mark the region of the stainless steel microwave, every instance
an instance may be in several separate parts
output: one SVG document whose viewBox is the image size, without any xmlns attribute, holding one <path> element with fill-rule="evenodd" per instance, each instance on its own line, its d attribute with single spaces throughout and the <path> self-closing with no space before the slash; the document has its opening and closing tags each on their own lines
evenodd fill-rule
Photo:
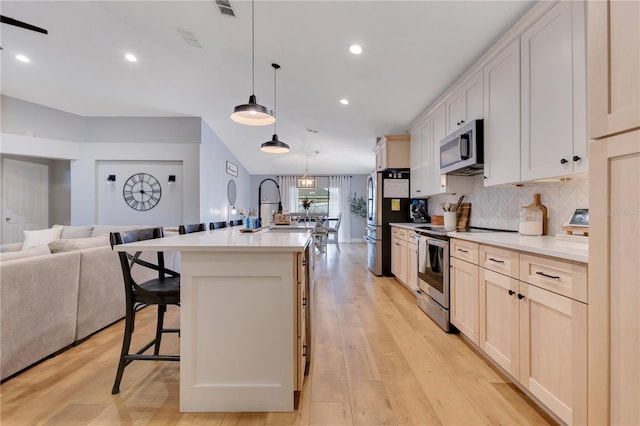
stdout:
<svg viewBox="0 0 640 426">
<path fill-rule="evenodd" d="M 444 174 L 468 176 L 474 175 L 482 173 L 484 168 L 483 159 L 483 120 L 473 120 L 446 137 L 440 143 L 440 173 Z"/>
</svg>

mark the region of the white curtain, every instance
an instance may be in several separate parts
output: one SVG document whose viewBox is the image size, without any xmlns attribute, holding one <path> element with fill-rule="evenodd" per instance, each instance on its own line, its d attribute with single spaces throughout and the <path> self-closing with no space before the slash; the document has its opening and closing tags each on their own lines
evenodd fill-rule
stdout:
<svg viewBox="0 0 640 426">
<path fill-rule="evenodd" d="M 339 213 L 342 213 L 342 218 L 340 227 L 338 233 L 338 239 L 342 242 L 350 242 L 350 193 L 351 176 L 329 176 L 329 217 L 337 217 Z"/>
<path fill-rule="evenodd" d="M 296 176 L 278 176 L 278 178 L 281 194 L 282 207 L 290 212 L 297 212 L 298 200 L 298 191 L 296 183 Z"/>
</svg>

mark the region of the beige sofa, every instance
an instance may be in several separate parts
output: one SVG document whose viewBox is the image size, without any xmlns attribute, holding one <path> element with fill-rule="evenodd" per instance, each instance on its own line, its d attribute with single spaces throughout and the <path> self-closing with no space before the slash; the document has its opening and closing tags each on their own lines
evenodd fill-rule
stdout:
<svg viewBox="0 0 640 426">
<path fill-rule="evenodd" d="M 96 225 L 89 227 L 64 227 L 61 238 L 47 244 L 51 254 L 41 247 L 28 250 L 40 252 L 29 257 L 5 260 L 1 258 L 21 256 L 14 250 L 21 245 L 11 245 L 13 252 L 0 254 L 0 380 L 4 379 L 49 356 L 89 337 L 94 333 L 124 317 L 125 311 L 124 283 L 117 253 L 112 251 L 108 242 L 108 233 L 114 231 L 121 231 L 133 227 L 109 227 Z M 154 276 L 154 271 L 141 268 L 133 271 L 135 279 L 144 280 Z M 178 257 L 165 252 L 166 267 L 178 269 Z M 155 253 L 145 253 L 143 257 L 155 263 Z M 172 235 L 178 231 L 167 230 L 164 235 Z"/>
</svg>

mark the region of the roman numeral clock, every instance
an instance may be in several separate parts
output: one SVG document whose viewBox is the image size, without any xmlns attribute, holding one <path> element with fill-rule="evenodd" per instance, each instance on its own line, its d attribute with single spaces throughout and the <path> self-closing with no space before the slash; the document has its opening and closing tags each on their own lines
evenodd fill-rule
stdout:
<svg viewBox="0 0 640 426">
<path fill-rule="evenodd" d="M 124 201 L 133 209 L 139 211 L 146 211 L 155 207 L 160 200 L 162 192 L 161 186 L 158 180 L 152 175 L 145 173 L 137 173 L 128 178 L 123 187 L 123 193 Z"/>
</svg>

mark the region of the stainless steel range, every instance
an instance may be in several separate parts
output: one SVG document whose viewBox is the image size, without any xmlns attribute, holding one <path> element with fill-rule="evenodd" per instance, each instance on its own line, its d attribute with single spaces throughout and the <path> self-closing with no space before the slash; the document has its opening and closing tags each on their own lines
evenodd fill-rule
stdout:
<svg viewBox="0 0 640 426">
<path fill-rule="evenodd" d="M 450 304 L 449 255 L 449 238 L 444 228 L 425 225 L 416 228 L 418 243 L 418 279 L 417 302 L 418 306 L 442 328 L 447 332 L 455 332 L 458 330 L 450 322 L 450 316 L 449 312 Z"/>
</svg>

